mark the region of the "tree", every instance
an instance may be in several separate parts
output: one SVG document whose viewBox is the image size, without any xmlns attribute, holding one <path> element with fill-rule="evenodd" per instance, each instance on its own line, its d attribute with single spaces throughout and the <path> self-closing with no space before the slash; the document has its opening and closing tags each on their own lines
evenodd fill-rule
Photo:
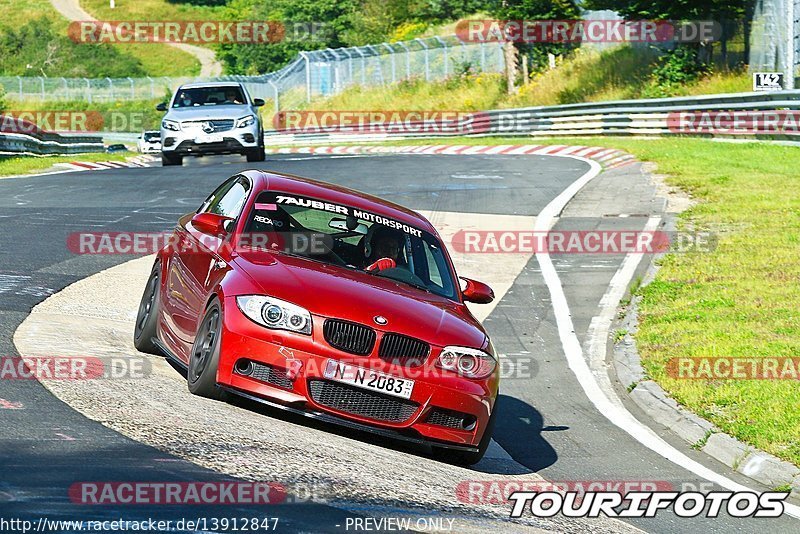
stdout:
<svg viewBox="0 0 800 534">
<path fill-rule="evenodd" d="M 615 11 L 627 20 L 640 19 L 686 21 L 712 21 L 717 22 L 721 30 L 720 40 L 723 58 L 727 60 L 727 43 L 737 23 L 744 21 L 743 27 L 745 42 L 749 41 L 749 20 L 752 16 L 756 0 L 587 0 L 586 7 L 590 9 L 609 9 Z M 710 63 L 713 42 L 707 43 L 694 43 L 689 46 L 703 63 Z"/>
<path fill-rule="evenodd" d="M 580 18 L 580 11 L 575 0 L 492 0 L 490 14 L 500 20 L 574 20 Z M 562 55 L 569 50 L 570 45 L 558 43 L 518 43 L 512 44 L 517 58 L 516 62 L 512 59 L 513 55 L 510 46 L 507 50 L 506 56 L 507 76 L 510 82 L 515 78 L 516 64 L 520 61 L 533 63 L 534 68 L 542 68 L 546 65 L 548 54 Z M 514 91 L 513 84 L 509 83 L 509 93 Z M 523 68 L 523 72 L 527 72 L 527 68 Z M 526 84 L 528 80 L 523 80 Z"/>
</svg>

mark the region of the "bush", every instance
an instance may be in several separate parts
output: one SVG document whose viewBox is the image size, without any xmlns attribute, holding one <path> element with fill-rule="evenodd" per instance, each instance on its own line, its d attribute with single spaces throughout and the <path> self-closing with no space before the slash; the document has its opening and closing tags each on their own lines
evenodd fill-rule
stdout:
<svg viewBox="0 0 800 534">
<path fill-rule="evenodd" d="M 643 91 L 643 96 L 650 98 L 666 97 L 675 95 L 686 85 L 694 83 L 703 77 L 711 73 L 711 67 L 698 59 L 698 49 L 689 47 L 679 47 L 660 57 L 652 73 L 650 84 Z"/>
</svg>

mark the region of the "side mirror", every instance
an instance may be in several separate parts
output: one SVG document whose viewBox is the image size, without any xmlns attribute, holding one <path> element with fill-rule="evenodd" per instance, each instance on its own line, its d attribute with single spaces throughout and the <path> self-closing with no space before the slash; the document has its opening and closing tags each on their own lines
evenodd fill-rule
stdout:
<svg viewBox="0 0 800 534">
<path fill-rule="evenodd" d="M 221 215 L 210 213 L 200 213 L 193 216 L 191 223 L 197 230 L 205 234 L 220 237 L 228 233 L 232 229 L 231 226 L 233 219 Z"/>
<path fill-rule="evenodd" d="M 167 106 L 165 102 L 162 102 L 158 104 L 157 103 L 156 110 L 162 112 L 166 112 L 167 110 Z"/>
<path fill-rule="evenodd" d="M 486 304 L 492 302 L 494 299 L 494 292 L 489 286 L 481 282 L 466 278 L 461 277 L 461 280 L 466 284 L 462 289 L 462 295 L 465 301 L 480 304 Z"/>
<path fill-rule="evenodd" d="M 258 107 L 260 107 L 265 105 L 265 101 L 262 99 L 257 98 L 253 99 L 253 106 Z"/>
</svg>

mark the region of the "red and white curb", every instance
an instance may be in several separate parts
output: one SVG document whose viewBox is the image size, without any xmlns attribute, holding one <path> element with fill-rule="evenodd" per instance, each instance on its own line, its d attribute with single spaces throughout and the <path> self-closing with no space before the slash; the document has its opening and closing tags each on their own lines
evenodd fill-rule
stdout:
<svg viewBox="0 0 800 534">
<path fill-rule="evenodd" d="M 396 154 L 471 155 L 546 155 L 561 156 L 568 155 L 581 157 L 597 161 L 606 169 L 617 168 L 637 161 L 634 156 L 618 149 L 611 149 L 604 147 L 571 146 L 565 145 L 451 145 L 387 146 L 354 145 L 352 146 L 335 146 L 291 147 L 267 149 L 267 153 L 276 154 L 325 154 L 334 155 L 391 153 Z"/>
<path fill-rule="evenodd" d="M 67 163 L 60 163 L 54 165 L 73 170 L 97 170 L 127 168 L 134 168 L 149 167 L 152 162 L 156 161 L 156 157 L 148 155 L 139 155 L 141 156 L 129 157 L 124 161 L 85 162 L 81 161 L 75 161 Z"/>
</svg>

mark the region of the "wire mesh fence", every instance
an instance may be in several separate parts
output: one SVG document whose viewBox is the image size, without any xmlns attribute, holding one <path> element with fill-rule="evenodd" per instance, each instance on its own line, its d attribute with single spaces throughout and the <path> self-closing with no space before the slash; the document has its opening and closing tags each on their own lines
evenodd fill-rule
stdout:
<svg viewBox="0 0 800 534">
<path fill-rule="evenodd" d="M 303 52 L 293 61 L 278 71 L 256 76 L 226 76 L 214 78 L 97 78 L 0 77 L 0 83 L 9 97 L 20 100 L 84 100 L 90 102 L 129 100 L 158 99 L 182 84 L 192 81 L 238 81 L 243 83 L 254 98 L 269 100 L 276 111 L 294 107 L 315 97 L 337 94 L 352 85 L 381 86 L 416 77 L 429 81 L 443 79 L 461 72 L 502 72 L 505 66 L 501 43 L 464 43 L 454 36 L 354 47 Z"/>
</svg>

